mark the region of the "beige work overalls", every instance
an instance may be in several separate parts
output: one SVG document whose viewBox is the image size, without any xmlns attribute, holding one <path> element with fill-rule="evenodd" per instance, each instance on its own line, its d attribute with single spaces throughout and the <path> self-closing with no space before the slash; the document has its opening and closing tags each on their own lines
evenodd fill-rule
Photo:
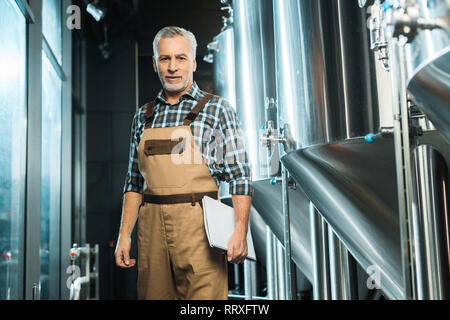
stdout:
<svg viewBox="0 0 450 320">
<path fill-rule="evenodd" d="M 143 202 L 139 209 L 138 228 L 138 299 L 182 299 L 197 300 L 204 299 L 225 300 L 228 296 L 228 283 L 226 254 L 209 246 L 204 226 L 203 211 L 200 203 L 205 194 L 217 199 L 219 190 L 206 165 L 196 144 L 189 126 L 212 96 L 208 95 L 197 104 L 186 118 L 182 126 L 163 128 L 152 128 L 154 106 L 154 102 L 147 106 L 147 124 L 138 148 L 139 169 L 145 180 Z"/>
</svg>

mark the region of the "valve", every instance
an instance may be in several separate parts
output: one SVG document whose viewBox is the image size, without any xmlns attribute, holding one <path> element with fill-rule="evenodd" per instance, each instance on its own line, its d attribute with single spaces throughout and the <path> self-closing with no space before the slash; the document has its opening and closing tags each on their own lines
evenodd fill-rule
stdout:
<svg viewBox="0 0 450 320">
<path fill-rule="evenodd" d="M 389 1 L 387 1 L 389 0 L 385 1 L 381 4 L 381 8 L 386 12 L 388 10 L 393 8 L 393 4 Z"/>
<path fill-rule="evenodd" d="M 370 8 L 371 12 L 371 15 L 367 21 L 367 26 L 369 30 L 370 40 L 370 47 L 374 52 L 377 59 L 381 61 L 383 68 L 388 71 L 390 70 L 389 61 L 388 43 L 386 29 L 384 26 L 384 22 L 386 18 L 386 13 L 383 9 L 378 6 L 374 6 Z"/>
<path fill-rule="evenodd" d="M 394 6 L 390 1 L 385 1 L 382 5 L 383 10 L 386 12 L 386 17 L 387 33 L 389 37 L 398 38 L 401 36 L 405 37 L 407 42 L 411 43 L 419 33 L 421 30 L 445 29 L 450 29 L 450 11 L 448 11 L 441 16 L 430 18 L 425 18 L 420 15 L 420 7 L 414 2 Z"/>
<path fill-rule="evenodd" d="M 370 144 L 375 142 L 375 134 L 371 133 L 370 133 L 365 136 L 365 140 L 367 143 L 371 143 Z"/>
<path fill-rule="evenodd" d="M 270 184 L 273 185 L 278 185 L 276 184 L 281 183 L 282 179 L 281 177 L 274 177 L 274 178 L 270 180 Z"/>
<path fill-rule="evenodd" d="M 77 245 L 78 244 L 74 244 L 72 248 L 70 250 L 69 254 L 71 261 L 75 261 L 79 256 L 80 254 L 80 250 Z"/>
<path fill-rule="evenodd" d="M 289 188 L 295 190 L 297 188 L 297 184 L 296 184 L 295 180 L 290 177 L 289 176 L 287 184 Z M 282 183 L 283 178 L 281 177 L 273 177 L 275 178 L 271 179 L 269 183 L 272 185 L 276 185 Z"/>
</svg>

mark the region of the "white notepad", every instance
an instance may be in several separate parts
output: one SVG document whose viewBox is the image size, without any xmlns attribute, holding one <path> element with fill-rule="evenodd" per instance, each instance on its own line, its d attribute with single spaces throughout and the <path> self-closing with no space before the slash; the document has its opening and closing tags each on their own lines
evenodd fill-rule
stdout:
<svg viewBox="0 0 450 320">
<path fill-rule="evenodd" d="M 210 197 L 205 196 L 202 201 L 204 216 L 204 223 L 206 232 L 210 246 L 221 249 L 226 251 L 227 249 L 229 239 L 235 231 L 235 217 L 233 208 Z M 250 228 L 249 226 L 247 234 L 248 259 L 256 261 L 256 257 Z"/>
</svg>

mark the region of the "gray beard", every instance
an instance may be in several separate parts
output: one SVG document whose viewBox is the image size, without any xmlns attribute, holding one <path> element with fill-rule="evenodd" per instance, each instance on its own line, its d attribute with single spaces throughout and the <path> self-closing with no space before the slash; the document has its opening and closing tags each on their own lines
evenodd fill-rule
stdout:
<svg viewBox="0 0 450 320">
<path fill-rule="evenodd" d="M 174 87 L 170 88 L 170 87 L 166 85 L 166 83 L 159 73 L 158 74 L 159 78 L 165 91 L 172 93 L 177 93 L 181 92 L 188 86 L 189 82 L 189 80 L 185 81 L 187 82 L 180 83 L 178 87 Z"/>
<path fill-rule="evenodd" d="M 177 93 L 181 92 L 187 87 L 187 83 L 181 83 L 177 86 L 179 87 L 170 87 L 165 84 L 165 82 L 163 82 L 163 87 L 165 91 L 172 93 Z"/>
</svg>

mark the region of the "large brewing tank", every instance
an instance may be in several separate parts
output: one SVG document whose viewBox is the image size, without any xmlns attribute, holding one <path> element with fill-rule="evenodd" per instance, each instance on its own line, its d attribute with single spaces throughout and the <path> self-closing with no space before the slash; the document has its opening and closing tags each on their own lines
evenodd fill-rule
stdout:
<svg viewBox="0 0 450 320">
<path fill-rule="evenodd" d="M 236 110 L 241 123 L 241 127 L 245 138 L 245 143 L 252 168 L 252 179 L 256 181 L 269 177 L 264 166 L 267 154 L 265 148 L 259 142 L 260 132 L 266 120 L 266 98 L 274 97 L 275 87 L 275 76 L 273 71 L 273 39 L 271 39 L 273 28 L 272 0 L 261 1 L 257 0 L 234 0 L 233 4 L 234 18 L 234 29 L 236 92 Z"/>
<path fill-rule="evenodd" d="M 419 17 L 426 21 L 435 22 L 441 27 L 430 30 L 423 30 L 419 32 L 412 43 L 405 45 L 407 68 L 408 89 L 411 94 L 416 104 L 421 110 L 433 123 L 443 136 L 450 142 L 450 29 L 450 1 L 416 0 L 419 10 Z"/>
<path fill-rule="evenodd" d="M 214 93 L 228 100 L 232 106 L 236 108 L 239 116 L 243 114 L 244 106 L 236 103 L 236 80 L 234 34 L 234 28 L 232 23 L 234 16 L 233 11 L 230 11 L 230 17 L 227 21 L 228 23 L 221 32 L 221 33 L 214 37 L 212 42 L 208 44 L 208 48 L 212 54 L 213 58 L 212 61 L 207 56 L 206 60 L 215 63 L 214 64 Z M 265 266 L 266 262 L 266 224 L 256 209 L 252 207 L 250 218 L 250 225 L 255 247 L 258 262 Z M 222 182 L 220 188 L 220 196 L 223 202 L 231 206 L 233 205 L 232 200 L 229 196 L 229 187 L 227 183 Z M 265 94 L 271 97 L 275 96 L 275 89 L 272 85 L 273 89 L 269 88 L 265 90 L 261 86 L 259 94 Z M 271 59 L 267 57 L 263 67 L 267 62 L 269 65 L 264 67 L 266 71 L 273 75 L 273 64 Z M 270 48 L 270 40 L 262 43 L 261 52 L 265 52 L 263 48 Z M 263 81 L 264 86 L 269 85 L 267 81 Z M 243 126 L 248 129 L 248 124 Z M 246 123 L 241 120 L 241 124 Z"/>
<path fill-rule="evenodd" d="M 274 30 L 276 46 L 275 47 L 276 57 L 275 61 L 277 78 L 277 102 L 279 114 L 279 126 L 291 134 L 296 143 L 295 148 L 305 147 L 316 144 L 323 143 L 331 139 L 331 134 L 329 130 L 330 114 L 330 107 L 326 77 L 322 24 L 322 18 L 320 12 L 320 1 L 274 0 Z"/>
<path fill-rule="evenodd" d="M 228 100 L 233 107 L 236 107 L 235 69 L 234 46 L 234 35 L 232 26 L 228 26 L 228 27 L 215 37 L 214 37 L 213 41 L 209 46 L 213 48 L 214 76 L 214 92 Z"/>
<path fill-rule="evenodd" d="M 378 172 L 358 161 L 356 150 L 350 150 L 342 146 L 361 144 L 364 152 L 357 152 L 366 162 L 370 157 L 363 138 L 351 139 L 378 128 L 377 96 L 371 86 L 376 83 L 374 62 L 368 49 L 369 41 L 365 12 L 361 13 L 356 1 L 300 0 L 274 0 L 274 9 L 278 102 L 280 117 L 280 128 L 287 124 L 296 143 L 297 151 L 288 150 L 282 161 L 308 198 L 312 201 L 351 253 L 365 269 L 379 258 L 380 265 L 388 267 L 383 281 L 388 281 L 390 297 L 401 297 L 402 293 L 397 282 L 399 276 L 397 227 L 390 222 L 386 212 L 395 214 L 395 209 L 388 208 L 383 199 L 369 211 L 365 206 L 376 202 L 361 201 L 355 191 L 355 187 L 370 200 L 372 195 L 366 191 L 374 189 L 384 192 L 383 184 L 372 186 L 370 179 L 382 176 L 381 182 L 386 177 L 392 177 L 392 170 L 386 171 L 385 162 L 378 163 L 384 171 Z M 328 149 L 335 151 L 344 156 L 340 166 L 333 162 L 331 153 L 314 152 Z M 347 176 L 355 176 L 359 179 L 369 181 L 367 189 L 360 184 L 349 183 Z M 292 213 L 301 221 L 308 221 L 308 210 L 297 210 Z M 299 234 L 299 240 L 304 243 L 310 236 L 308 228 Z M 390 233 L 389 241 L 383 238 L 386 224 L 394 231 Z M 385 242 L 393 248 L 384 262 Z M 316 171 L 306 165 L 309 161 L 319 164 Z M 375 226 L 372 237 L 367 238 L 364 232 Z M 344 202 L 353 209 L 351 216 L 343 206 Z M 304 254 L 302 263 L 306 264 L 311 262 Z M 362 164 L 360 169 L 355 169 L 354 162 Z M 342 209 L 342 217 L 336 214 Z M 339 198 L 339 193 L 348 195 Z M 299 245 L 293 242 L 294 249 Z"/>
<path fill-rule="evenodd" d="M 224 28 L 221 33 L 214 37 L 212 42 L 208 44 L 208 48 L 212 54 L 213 60 L 208 62 L 213 62 L 214 66 L 214 93 L 224 98 L 236 109 L 236 98 L 235 75 L 234 41 L 234 36 L 233 27 L 229 25 Z M 220 186 L 220 198 L 229 197 L 229 187 L 228 183 L 222 182 Z"/>
<path fill-rule="evenodd" d="M 207 47 L 212 51 L 214 67 L 214 93 L 228 100 L 233 107 L 236 107 L 235 67 L 234 50 L 234 31 L 232 26 L 227 26 L 221 33 L 214 37 L 212 42 Z M 266 224 L 256 209 L 252 205 L 250 216 L 250 226 L 255 248 L 257 259 L 262 265 L 266 265 Z M 230 206 L 233 206 L 232 200 L 229 195 L 229 187 L 228 183 L 222 182 L 220 186 L 220 196 L 223 202 Z"/>
<path fill-rule="evenodd" d="M 274 24 L 276 49 L 277 99 L 279 108 L 280 128 L 288 124 L 297 149 L 363 135 L 377 126 L 377 103 L 373 96 L 374 89 L 371 85 L 374 79 L 374 63 L 366 46 L 369 40 L 365 24 L 365 13 L 360 10 L 356 1 L 290 0 L 274 0 Z"/>
</svg>

